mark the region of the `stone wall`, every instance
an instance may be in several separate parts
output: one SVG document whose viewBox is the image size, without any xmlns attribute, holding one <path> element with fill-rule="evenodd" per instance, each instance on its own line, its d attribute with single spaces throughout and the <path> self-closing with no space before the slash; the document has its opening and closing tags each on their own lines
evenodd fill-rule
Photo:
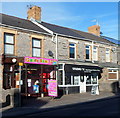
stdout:
<svg viewBox="0 0 120 118">
<path fill-rule="evenodd" d="M 59 60 L 64 59 L 70 59 L 68 58 L 69 56 L 69 43 L 67 39 L 68 38 L 62 37 L 58 37 L 58 59 L 61 59 Z"/>
<path fill-rule="evenodd" d="M 43 57 L 46 58 L 54 58 L 55 60 L 56 56 L 56 44 L 53 40 L 52 42 L 52 37 L 50 36 L 45 36 L 43 43 L 43 49 L 44 47 L 43 52 Z M 53 54 L 53 56 L 49 56 L 48 51 L 51 51 Z"/>
<path fill-rule="evenodd" d="M 109 80 L 108 77 L 109 79 L 108 74 L 108 69 L 107 68 L 103 68 L 102 71 L 101 75 L 101 79 L 99 81 L 99 90 L 102 91 L 108 91 L 116 93 L 118 92 L 118 89 L 119 85 L 117 84 L 119 84 L 118 81 L 119 80 Z"/>
<path fill-rule="evenodd" d="M 30 37 L 30 34 L 21 32 L 18 32 L 17 36 L 16 37 L 16 49 L 15 47 L 16 52 L 16 56 L 21 57 L 27 56 L 31 56 L 32 54 L 32 46 L 31 45 L 32 41 Z"/>
<path fill-rule="evenodd" d="M 104 63 L 106 59 L 105 54 L 105 48 L 103 47 L 99 47 L 98 54 L 99 62 Z"/>
<path fill-rule="evenodd" d="M 3 40 L 2 35 L 2 29 L 0 29 L 0 100 L 2 100 L 2 93 L 1 95 L 2 91 L 2 84 L 3 74 L 3 70 L 2 59 L 3 49 L 3 44 L 2 46 L 3 42 L 2 38 Z"/>
</svg>

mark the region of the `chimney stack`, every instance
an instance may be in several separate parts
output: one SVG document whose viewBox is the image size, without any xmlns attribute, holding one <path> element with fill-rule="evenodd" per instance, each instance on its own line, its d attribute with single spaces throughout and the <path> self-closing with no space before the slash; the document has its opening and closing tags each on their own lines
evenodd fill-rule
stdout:
<svg viewBox="0 0 120 118">
<path fill-rule="evenodd" d="M 34 7 L 30 7 L 27 12 L 27 16 L 28 14 L 27 19 L 30 20 L 32 18 L 36 20 L 42 21 L 41 20 L 41 8 L 37 6 L 32 6 Z"/>
<path fill-rule="evenodd" d="M 88 32 L 98 36 L 100 36 L 100 26 L 98 25 L 94 25 L 89 27 L 88 28 Z"/>
</svg>

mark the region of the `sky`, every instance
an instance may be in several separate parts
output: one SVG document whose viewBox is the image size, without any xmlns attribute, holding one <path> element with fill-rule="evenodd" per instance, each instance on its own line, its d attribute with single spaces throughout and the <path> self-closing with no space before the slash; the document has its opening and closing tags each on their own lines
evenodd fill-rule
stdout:
<svg viewBox="0 0 120 118">
<path fill-rule="evenodd" d="M 14 16 L 22 18 L 27 19 L 27 12 L 28 8 L 27 5 L 34 5 L 38 6 L 42 8 L 42 21 L 48 22 L 49 23 L 58 25 L 75 29 L 82 31 L 88 32 L 88 27 L 96 24 L 96 22 L 92 22 L 96 19 L 100 25 L 101 31 L 105 37 L 106 36 L 119 40 L 118 39 L 118 2 L 1 2 L 1 7 L 0 12 L 5 14 Z"/>
</svg>

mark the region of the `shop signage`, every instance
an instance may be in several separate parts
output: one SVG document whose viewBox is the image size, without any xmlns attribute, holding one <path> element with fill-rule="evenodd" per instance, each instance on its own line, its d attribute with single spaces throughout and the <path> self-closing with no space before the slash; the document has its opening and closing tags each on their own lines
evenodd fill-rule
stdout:
<svg viewBox="0 0 120 118">
<path fill-rule="evenodd" d="M 58 60 L 56 59 L 50 59 L 44 58 L 30 57 L 24 57 L 24 63 L 33 64 L 39 64 L 52 65 L 56 65 Z"/>
<path fill-rule="evenodd" d="M 57 81 L 55 80 L 48 80 L 48 95 L 51 96 L 57 97 Z"/>
<path fill-rule="evenodd" d="M 98 85 L 93 85 L 91 91 L 91 95 L 99 95 Z"/>
<path fill-rule="evenodd" d="M 79 71 L 91 72 L 92 71 L 99 71 L 101 70 L 94 69 L 90 69 L 82 68 L 72 67 L 72 70 Z"/>
</svg>

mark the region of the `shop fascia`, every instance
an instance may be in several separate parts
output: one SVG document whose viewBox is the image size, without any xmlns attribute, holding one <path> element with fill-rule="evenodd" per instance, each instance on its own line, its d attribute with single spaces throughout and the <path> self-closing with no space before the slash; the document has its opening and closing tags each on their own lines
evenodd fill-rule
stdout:
<svg viewBox="0 0 120 118">
<path fill-rule="evenodd" d="M 82 71 L 87 72 L 98 71 L 99 72 L 101 70 L 95 69 L 88 69 L 84 68 L 72 67 L 72 70 L 77 71 Z"/>
<path fill-rule="evenodd" d="M 31 57 L 24 57 L 24 63 L 29 64 L 36 64 L 49 65 L 57 65 L 58 60 L 56 59 L 51 59 L 45 58 Z"/>
</svg>

